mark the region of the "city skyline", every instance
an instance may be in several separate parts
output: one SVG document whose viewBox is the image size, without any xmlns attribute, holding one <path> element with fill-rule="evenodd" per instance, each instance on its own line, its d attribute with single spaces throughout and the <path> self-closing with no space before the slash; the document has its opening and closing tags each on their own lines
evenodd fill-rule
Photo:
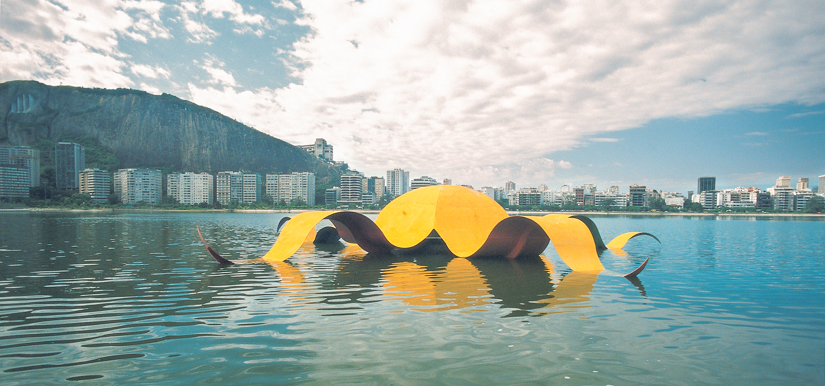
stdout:
<svg viewBox="0 0 825 386">
<path fill-rule="evenodd" d="M 473 2 L 448 5 L 438 1 L 288 2 L 215 0 L 182 2 L 116 1 L 99 4 L 70 0 L 22 2 L 6 0 L 0 8 L 0 30 L 4 47 L 0 81 L 31 78 L 48 84 L 111 88 L 128 87 L 155 93 L 169 93 L 213 109 L 296 146 L 324 138 L 335 147 L 335 157 L 367 175 L 382 176 L 388 169 L 403 168 L 413 177 L 429 176 L 479 188 L 514 181 L 521 187 L 594 184 L 600 187 L 642 185 L 682 193 L 693 190 L 699 176 L 716 176 L 719 190 L 739 186 L 771 187 L 778 176 L 815 179 L 825 173 L 820 144 L 825 141 L 825 35 L 818 17 L 825 11 L 823 2 L 641 5 L 580 3 L 567 5 Z"/>
</svg>

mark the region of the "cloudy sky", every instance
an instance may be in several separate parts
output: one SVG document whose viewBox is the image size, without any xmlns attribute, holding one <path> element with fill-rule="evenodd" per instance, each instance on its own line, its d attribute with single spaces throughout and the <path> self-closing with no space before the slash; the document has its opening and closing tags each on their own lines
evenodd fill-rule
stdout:
<svg viewBox="0 0 825 386">
<path fill-rule="evenodd" d="M 475 186 L 501 186 L 510 179 L 520 187 L 595 184 L 600 188 L 638 184 L 670 191 L 694 190 L 698 176 L 717 176 L 717 187 L 772 186 L 778 176 L 809 177 L 813 186 L 825 170 L 825 2 L 815 1 L 617 1 L 282 0 L 270 1 L 0 0 L 0 81 L 31 79 L 54 85 L 139 89 L 154 93 L 169 93 L 208 107 L 292 144 L 307 144 L 322 136 L 335 147 L 335 158 L 368 175 L 385 175 L 387 169 L 404 168 L 414 177 L 424 175 Z"/>
</svg>

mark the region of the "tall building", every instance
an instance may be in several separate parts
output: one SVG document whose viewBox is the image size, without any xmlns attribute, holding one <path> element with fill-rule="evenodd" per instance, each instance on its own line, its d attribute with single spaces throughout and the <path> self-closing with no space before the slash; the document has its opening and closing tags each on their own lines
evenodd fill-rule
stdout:
<svg viewBox="0 0 825 386">
<path fill-rule="evenodd" d="M 262 199 L 263 188 L 262 176 L 258 173 L 244 172 L 242 175 L 242 193 L 240 202 L 247 203 L 256 202 Z"/>
<path fill-rule="evenodd" d="M 152 205 L 160 204 L 162 195 L 162 174 L 160 170 L 150 169 L 141 169 L 132 168 L 128 169 L 121 169 L 114 173 L 114 193 L 118 195 L 122 203 L 129 204 L 135 204 L 139 202 Z"/>
<path fill-rule="evenodd" d="M 30 192 L 28 184 L 30 178 L 27 167 L 15 165 L 6 165 L 0 164 L 0 198 L 23 197 L 21 198 L 29 197 Z"/>
<path fill-rule="evenodd" d="M 240 203 L 243 198 L 243 172 L 224 171 L 217 173 L 215 185 L 216 187 L 215 199 L 222 205 L 227 205 L 233 201 Z"/>
<path fill-rule="evenodd" d="M 277 203 L 278 191 L 278 179 L 279 175 L 275 174 L 265 174 L 265 194 L 268 195 Z"/>
<path fill-rule="evenodd" d="M 294 172 L 290 174 L 284 174 L 278 175 L 277 184 L 277 196 L 272 197 L 277 203 L 281 200 L 288 204 L 295 199 L 299 198 L 309 206 L 315 206 L 315 177 L 314 173 L 308 172 Z"/>
<path fill-rule="evenodd" d="M 63 189 L 79 189 L 79 183 L 78 178 L 80 171 L 85 170 L 85 155 L 84 148 L 80 145 L 75 143 L 59 142 L 55 147 L 55 171 L 56 187 Z"/>
<path fill-rule="evenodd" d="M 325 205 L 336 205 L 341 196 L 341 188 L 336 186 L 325 190 Z"/>
<path fill-rule="evenodd" d="M 382 177 L 374 177 L 364 178 L 362 181 L 362 193 L 370 193 L 370 192 L 375 194 L 376 199 L 380 199 L 384 195 L 385 191 L 385 179 Z"/>
<path fill-rule="evenodd" d="M 716 181 L 715 177 L 700 177 L 698 180 L 697 189 L 697 193 L 701 193 L 705 191 L 716 191 Z"/>
<path fill-rule="evenodd" d="M 303 149 L 313 154 L 317 157 L 329 161 L 333 161 L 333 146 L 327 144 L 327 142 L 322 138 L 316 138 L 315 143 L 310 145 L 305 145 L 299 146 Z"/>
<path fill-rule="evenodd" d="M 799 178 L 796 186 L 796 190 L 799 191 L 805 191 L 809 189 L 809 179 L 807 178 Z"/>
<path fill-rule="evenodd" d="M 167 195 L 174 198 L 180 203 L 186 205 L 196 205 L 202 203 L 211 205 L 215 202 L 214 176 L 208 173 L 199 173 L 188 172 L 184 173 L 171 173 L 167 175 Z"/>
<path fill-rule="evenodd" d="M 789 188 L 791 187 L 790 183 L 791 179 L 790 176 L 780 176 L 776 181 L 776 187 L 785 188 Z"/>
<path fill-rule="evenodd" d="M 82 194 L 88 194 L 94 202 L 101 203 L 106 203 L 111 192 L 111 183 L 109 174 L 107 170 L 93 169 L 89 169 L 87 168 L 79 173 L 79 192 Z"/>
<path fill-rule="evenodd" d="M 640 207 L 646 207 L 646 198 L 647 194 L 646 190 L 646 186 L 631 185 L 629 189 L 629 206 Z"/>
<path fill-rule="evenodd" d="M 340 204 L 351 204 L 362 205 L 362 184 L 363 176 L 359 173 L 353 171 L 349 171 L 340 177 L 340 197 L 337 202 Z"/>
<path fill-rule="evenodd" d="M 40 151 L 27 146 L 0 146 L 0 165 L 12 165 L 24 167 L 28 170 L 29 178 L 28 187 L 36 187 L 40 186 Z"/>
<path fill-rule="evenodd" d="M 818 187 L 818 193 L 825 193 L 825 175 L 820 175 L 818 179 L 819 180 Z"/>
<path fill-rule="evenodd" d="M 583 187 L 574 187 L 573 192 L 575 197 L 575 201 L 577 206 L 581 206 L 585 205 L 584 200 L 585 202 L 585 188 Z"/>
<path fill-rule="evenodd" d="M 506 181 L 504 189 L 505 195 L 509 195 L 511 192 L 515 192 L 516 188 L 516 186 L 515 182 L 511 181 Z"/>
<path fill-rule="evenodd" d="M 422 176 L 422 177 L 414 179 L 411 182 L 411 186 L 410 190 L 412 190 L 423 187 L 439 185 L 435 179 L 427 176 Z"/>
<path fill-rule="evenodd" d="M 409 191 L 409 172 L 399 169 L 387 170 L 387 178 L 386 182 L 387 186 L 387 191 L 392 198 L 397 197 Z"/>
</svg>

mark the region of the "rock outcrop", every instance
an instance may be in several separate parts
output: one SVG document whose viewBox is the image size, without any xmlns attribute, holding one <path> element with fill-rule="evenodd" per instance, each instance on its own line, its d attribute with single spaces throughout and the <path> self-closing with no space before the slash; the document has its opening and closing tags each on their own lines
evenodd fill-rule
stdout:
<svg viewBox="0 0 825 386">
<path fill-rule="evenodd" d="M 173 170 L 217 173 L 228 170 L 245 170 L 262 173 L 285 173 L 295 171 L 314 171 L 317 177 L 325 179 L 341 172 L 305 151 L 240 123 L 209 109 L 167 94 L 159 96 L 130 89 L 93 89 L 63 86 L 49 86 L 33 81 L 11 81 L 0 84 L 0 142 L 15 145 L 30 145 L 42 140 L 56 141 L 74 137 L 94 138 L 101 146 L 114 154 L 122 167 L 161 167 Z"/>
</svg>

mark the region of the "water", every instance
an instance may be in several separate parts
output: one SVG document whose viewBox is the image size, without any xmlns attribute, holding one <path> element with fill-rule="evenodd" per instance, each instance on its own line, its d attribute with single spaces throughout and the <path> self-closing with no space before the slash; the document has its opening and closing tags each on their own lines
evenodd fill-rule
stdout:
<svg viewBox="0 0 825 386">
<path fill-rule="evenodd" d="M 571 385 L 824 384 L 825 376 L 825 220 L 593 217 L 606 241 L 625 231 L 648 231 L 660 237 L 661 245 L 649 238 L 632 239 L 622 254 L 606 251 L 600 256 L 608 270 L 597 276 L 568 271 L 551 246 L 541 258 L 463 260 L 440 256 L 372 256 L 351 248 L 303 248 L 285 264 L 252 263 L 221 267 L 208 257 L 194 230 L 197 223 L 210 243 L 227 258 L 245 260 L 262 256 L 275 240 L 274 231 L 281 214 L 189 213 L 121 214 L 25 213 L 0 213 L 0 384 L 293 384 L 567 384 Z M 651 262 L 635 283 L 620 277 L 649 257 Z"/>
</svg>

